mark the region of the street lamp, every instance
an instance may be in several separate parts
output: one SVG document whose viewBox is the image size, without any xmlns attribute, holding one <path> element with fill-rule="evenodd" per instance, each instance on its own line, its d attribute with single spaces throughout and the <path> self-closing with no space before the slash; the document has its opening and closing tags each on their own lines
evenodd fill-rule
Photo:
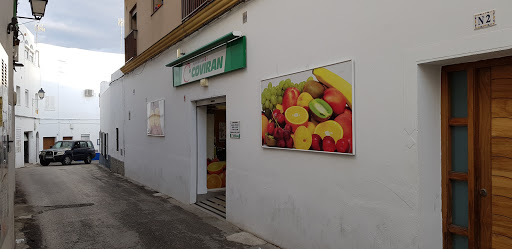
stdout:
<svg viewBox="0 0 512 249">
<path fill-rule="evenodd" d="M 12 17 L 12 21 L 8 25 L 7 29 L 7 33 L 10 34 L 11 32 L 15 32 L 14 34 L 13 41 L 14 45 L 18 45 L 16 44 L 19 43 L 18 37 L 18 25 L 17 18 L 26 19 L 30 19 L 41 20 L 45 13 L 46 6 L 48 2 L 48 0 L 29 0 L 31 7 L 32 14 L 34 17 L 32 18 L 28 17 L 16 16 Z"/>
<path fill-rule="evenodd" d="M 30 2 L 32 13 L 32 14 L 35 18 L 35 19 L 39 20 L 43 17 L 45 13 L 45 9 L 48 2 L 48 0 L 29 0 Z"/>
<path fill-rule="evenodd" d="M 45 95 L 45 93 L 43 89 L 42 88 L 38 91 L 38 95 L 40 99 L 43 99 Z"/>
</svg>

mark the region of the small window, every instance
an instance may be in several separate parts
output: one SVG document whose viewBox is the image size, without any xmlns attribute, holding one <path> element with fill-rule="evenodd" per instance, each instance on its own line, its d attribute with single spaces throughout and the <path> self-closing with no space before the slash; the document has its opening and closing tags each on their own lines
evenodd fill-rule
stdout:
<svg viewBox="0 0 512 249">
<path fill-rule="evenodd" d="M 91 141 L 89 141 L 87 142 L 88 148 L 94 148 L 94 147 Z"/>
<path fill-rule="evenodd" d="M 161 6 L 162 8 L 163 2 L 163 0 L 153 0 L 153 12 L 156 12 Z"/>
<path fill-rule="evenodd" d="M 88 148 L 88 146 L 87 142 L 80 142 L 80 147 L 83 148 Z"/>
<path fill-rule="evenodd" d="M 19 105 L 17 106 L 21 105 L 21 91 L 20 86 L 16 86 L 16 94 L 17 94 L 16 98 L 17 102 L 16 105 Z"/>
<path fill-rule="evenodd" d="M 116 128 L 116 151 L 119 151 L 119 128 Z"/>
<path fill-rule="evenodd" d="M 131 15 L 130 22 L 130 29 L 133 30 L 137 30 L 137 10 L 136 5 L 135 5 L 130 12 L 130 17 Z"/>
<path fill-rule="evenodd" d="M 90 134 L 81 134 L 81 140 L 89 141 L 90 139 Z"/>
</svg>

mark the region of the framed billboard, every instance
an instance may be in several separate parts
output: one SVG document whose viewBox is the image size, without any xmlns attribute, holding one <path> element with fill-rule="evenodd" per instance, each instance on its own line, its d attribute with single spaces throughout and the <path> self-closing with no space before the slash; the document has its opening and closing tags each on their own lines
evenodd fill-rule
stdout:
<svg viewBox="0 0 512 249">
<path fill-rule="evenodd" d="M 164 116 L 164 100 L 162 99 L 163 100 L 158 100 L 150 102 L 147 103 L 147 135 L 150 136 L 164 136 L 165 119 Z"/>
<path fill-rule="evenodd" d="M 348 155 L 355 155 L 354 122 L 354 85 L 353 60 L 341 62 L 264 80 L 261 80 L 262 148 L 276 148 L 341 154 Z"/>
</svg>

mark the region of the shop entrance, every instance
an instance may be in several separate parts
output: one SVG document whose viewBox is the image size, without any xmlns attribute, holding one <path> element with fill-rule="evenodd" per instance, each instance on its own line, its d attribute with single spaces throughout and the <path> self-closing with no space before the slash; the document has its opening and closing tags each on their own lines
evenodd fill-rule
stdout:
<svg viewBox="0 0 512 249">
<path fill-rule="evenodd" d="M 226 217 L 226 167 L 227 163 L 226 146 L 226 107 L 225 98 L 216 98 L 197 102 L 197 143 L 198 147 L 197 170 L 197 188 L 196 205 L 200 206 L 201 208 L 224 218 Z"/>
<path fill-rule="evenodd" d="M 442 72 L 442 162 L 443 230 L 444 248 L 483 248 L 512 248 L 512 57 L 443 67 Z"/>
</svg>

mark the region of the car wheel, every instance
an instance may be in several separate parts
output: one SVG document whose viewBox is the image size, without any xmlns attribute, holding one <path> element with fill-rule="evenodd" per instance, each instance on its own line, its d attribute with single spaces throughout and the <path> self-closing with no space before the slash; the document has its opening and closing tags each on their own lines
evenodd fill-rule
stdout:
<svg viewBox="0 0 512 249">
<path fill-rule="evenodd" d="M 92 160 L 91 158 L 92 157 L 88 155 L 86 158 L 85 160 L 84 158 L 84 163 L 86 164 L 90 164 Z"/>
<path fill-rule="evenodd" d="M 62 161 L 62 165 L 70 165 L 72 161 L 72 160 L 70 156 L 65 156 Z"/>
<path fill-rule="evenodd" d="M 40 164 L 43 166 L 48 166 L 50 162 L 49 161 L 45 161 L 44 160 L 40 161 Z"/>
</svg>

